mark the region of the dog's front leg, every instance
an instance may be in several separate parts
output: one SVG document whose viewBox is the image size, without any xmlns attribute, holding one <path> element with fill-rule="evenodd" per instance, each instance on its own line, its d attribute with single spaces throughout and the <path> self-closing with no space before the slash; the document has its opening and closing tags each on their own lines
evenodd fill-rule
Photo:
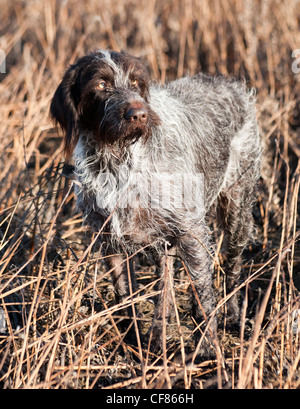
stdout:
<svg viewBox="0 0 300 409">
<path fill-rule="evenodd" d="M 167 328 L 170 318 L 173 306 L 173 298 L 172 294 L 174 270 L 174 257 L 176 253 L 176 247 L 174 247 L 164 252 L 166 253 L 159 257 L 159 261 L 157 262 L 160 276 L 159 286 L 158 287 L 159 293 L 156 299 L 156 303 L 153 322 L 151 330 L 151 351 L 156 352 L 163 349 L 163 343 L 166 342 Z"/>
<path fill-rule="evenodd" d="M 201 338 L 203 333 L 203 328 L 207 329 L 206 330 L 199 350 L 199 354 L 205 356 L 210 356 L 214 354 L 214 339 L 217 339 L 217 323 L 216 316 L 212 314 L 215 307 L 215 298 L 213 289 L 212 270 L 212 265 L 211 250 L 207 228 L 203 225 L 203 229 L 199 229 L 195 234 L 188 233 L 181 238 L 179 245 L 181 256 L 190 276 L 193 295 L 193 306 L 192 313 L 196 326 L 205 321 L 206 325 L 196 330 L 195 335 L 196 347 Z"/>
<path fill-rule="evenodd" d="M 128 255 L 126 256 L 120 252 L 116 252 L 111 247 L 107 247 L 103 253 L 103 257 L 107 270 L 111 273 L 116 297 L 116 304 L 120 304 L 120 315 L 123 317 L 119 323 L 119 327 L 122 332 L 127 332 L 125 339 L 132 344 L 137 345 L 137 339 L 140 335 L 138 325 L 138 321 L 134 322 L 137 316 L 133 298 L 131 297 L 135 290 L 135 277 L 133 269 L 132 260 Z M 128 303 L 131 299 L 131 304 L 126 308 L 122 308 L 122 303 Z"/>
</svg>

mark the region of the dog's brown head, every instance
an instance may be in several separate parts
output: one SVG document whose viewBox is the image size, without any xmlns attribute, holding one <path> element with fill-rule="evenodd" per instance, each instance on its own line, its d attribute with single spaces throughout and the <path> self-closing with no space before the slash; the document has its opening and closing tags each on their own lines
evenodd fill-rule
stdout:
<svg viewBox="0 0 300 409">
<path fill-rule="evenodd" d="M 142 137 L 146 140 L 150 137 L 152 126 L 158 126 L 160 122 L 158 115 L 149 107 L 149 75 L 145 66 L 140 59 L 131 56 L 124 52 L 116 52 L 99 50 L 79 59 L 76 64 L 70 66 L 66 72 L 54 95 L 51 105 L 50 111 L 53 118 L 61 127 L 65 135 L 65 152 L 67 156 L 71 155 L 78 141 L 80 133 L 84 131 L 90 131 L 98 144 L 117 144 L 123 147 Z"/>
</svg>

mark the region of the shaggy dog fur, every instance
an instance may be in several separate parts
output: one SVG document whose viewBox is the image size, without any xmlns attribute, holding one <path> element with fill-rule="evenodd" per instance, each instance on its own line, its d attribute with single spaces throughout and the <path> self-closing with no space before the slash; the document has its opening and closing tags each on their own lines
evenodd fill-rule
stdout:
<svg viewBox="0 0 300 409">
<path fill-rule="evenodd" d="M 132 291 L 129 285 L 134 284 L 131 255 L 142 248 L 155 250 L 161 273 L 160 289 L 152 329 L 152 346 L 159 349 L 162 337 L 162 324 L 168 320 L 172 309 L 172 257 L 179 255 L 187 268 L 193 283 L 194 294 L 193 313 L 196 323 L 210 320 L 210 337 L 216 334 L 215 300 L 212 283 L 212 248 L 206 216 L 213 202 L 218 201 L 220 221 L 224 229 L 227 256 L 226 275 L 227 295 L 235 289 L 239 281 L 241 255 L 253 231 L 252 207 L 260 171 L 260 143 L 252 91 L 248 93 L 240 82 L 201 74 L 180 79 L 162 86 L 151 83 L 143 62 L 125 53 L 99 50 L 80 59 L 67 70 L 55 93 L 51 106 L 52 117 L 60 124 L 65 134 L 65 150 L 67 155 L 74 154 L 76 176 L 82 186 L 77 190 L 78 206 L 83 212 L 86 221 L 96 232 L 101 230 L 107 267 L 111 270 L 118 303 L 124 301 Z M 235 324 L 239 318 L 238 298 L 234 293 L 228 301 L 228 323 Z M 207 353 L 211 339 L 203 345 L 202 353 Z"/>
</svg>

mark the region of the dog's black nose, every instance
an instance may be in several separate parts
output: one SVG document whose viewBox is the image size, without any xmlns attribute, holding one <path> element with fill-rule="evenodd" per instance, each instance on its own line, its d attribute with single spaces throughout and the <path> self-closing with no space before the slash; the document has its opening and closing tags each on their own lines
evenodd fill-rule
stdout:
<svg viewBox="0 0 300 409">
<path fill-rule="evenodd" d="M 148 115 L 146 109 L 142 107 L 137 107 L 139 108 L 131 108 L 125 113 L 124 118 L 132 122 L 137 122 L 144 123 L 147 121 Z"/>
</svg>

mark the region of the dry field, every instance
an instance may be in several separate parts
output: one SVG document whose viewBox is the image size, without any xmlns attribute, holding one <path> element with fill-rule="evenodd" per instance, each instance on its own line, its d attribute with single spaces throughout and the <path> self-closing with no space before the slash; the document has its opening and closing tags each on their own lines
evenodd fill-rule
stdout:
<svg viewBox="0 0 300 409">
<path fill-rule="evenodd" d="M 291 52 L 300 48 L 300 0 L 101 0 L 76 1 L 42 0 L 1 0 L 0 47 L 6 54 L 6 72 L 0 76 L 0 388 L 241 388 L 300 388 L 300 256 L 299 245 L 300 73 L 300 62 Z M 126 343 L 116 324 L 120 318 L 118 312 L 125 305 L 115 305 L 113 290 L 109 275 L 102 268 L 98 241 L 82 225 L 81 215 L 76 211 L 73 189 L 72 162 L 64 162 L 61 133 L 49 121 L 49 103 L 67 64 L 95 48 L 124 49 L 147 60 L 153 79 L 162 82 L 199 71 L 226 74 L 244 79 L 257 90 L 257 109 L 264 149 L 264 166 L 254 214 L 257 227 L 257 241 L 244 253 L 243 278 L 240 288 L 243 301 L 240 332 L 226 332 L 226 289 L 223 282 L 222 257 L 219 246 L 222 237 L 212 218 L 212 225 L 217 251 L 214 263 L 215 285 L 218 296 L 219 342 L 215 360 L 199 362 L 193 355 L 193 324 L 189 315 L 190 283 L 182 265 L 178 263 L 176 277 L 176 306 L 172 323 L 168 327 L 162 356 L 155 356 L 145 347 L 134 348 Z M 127 303 L 137 303 L 144 332 L 151 323 L 156 276 L 149 260 L 139 256 L 136 262 L 139 289 Z"/>
</svg>

